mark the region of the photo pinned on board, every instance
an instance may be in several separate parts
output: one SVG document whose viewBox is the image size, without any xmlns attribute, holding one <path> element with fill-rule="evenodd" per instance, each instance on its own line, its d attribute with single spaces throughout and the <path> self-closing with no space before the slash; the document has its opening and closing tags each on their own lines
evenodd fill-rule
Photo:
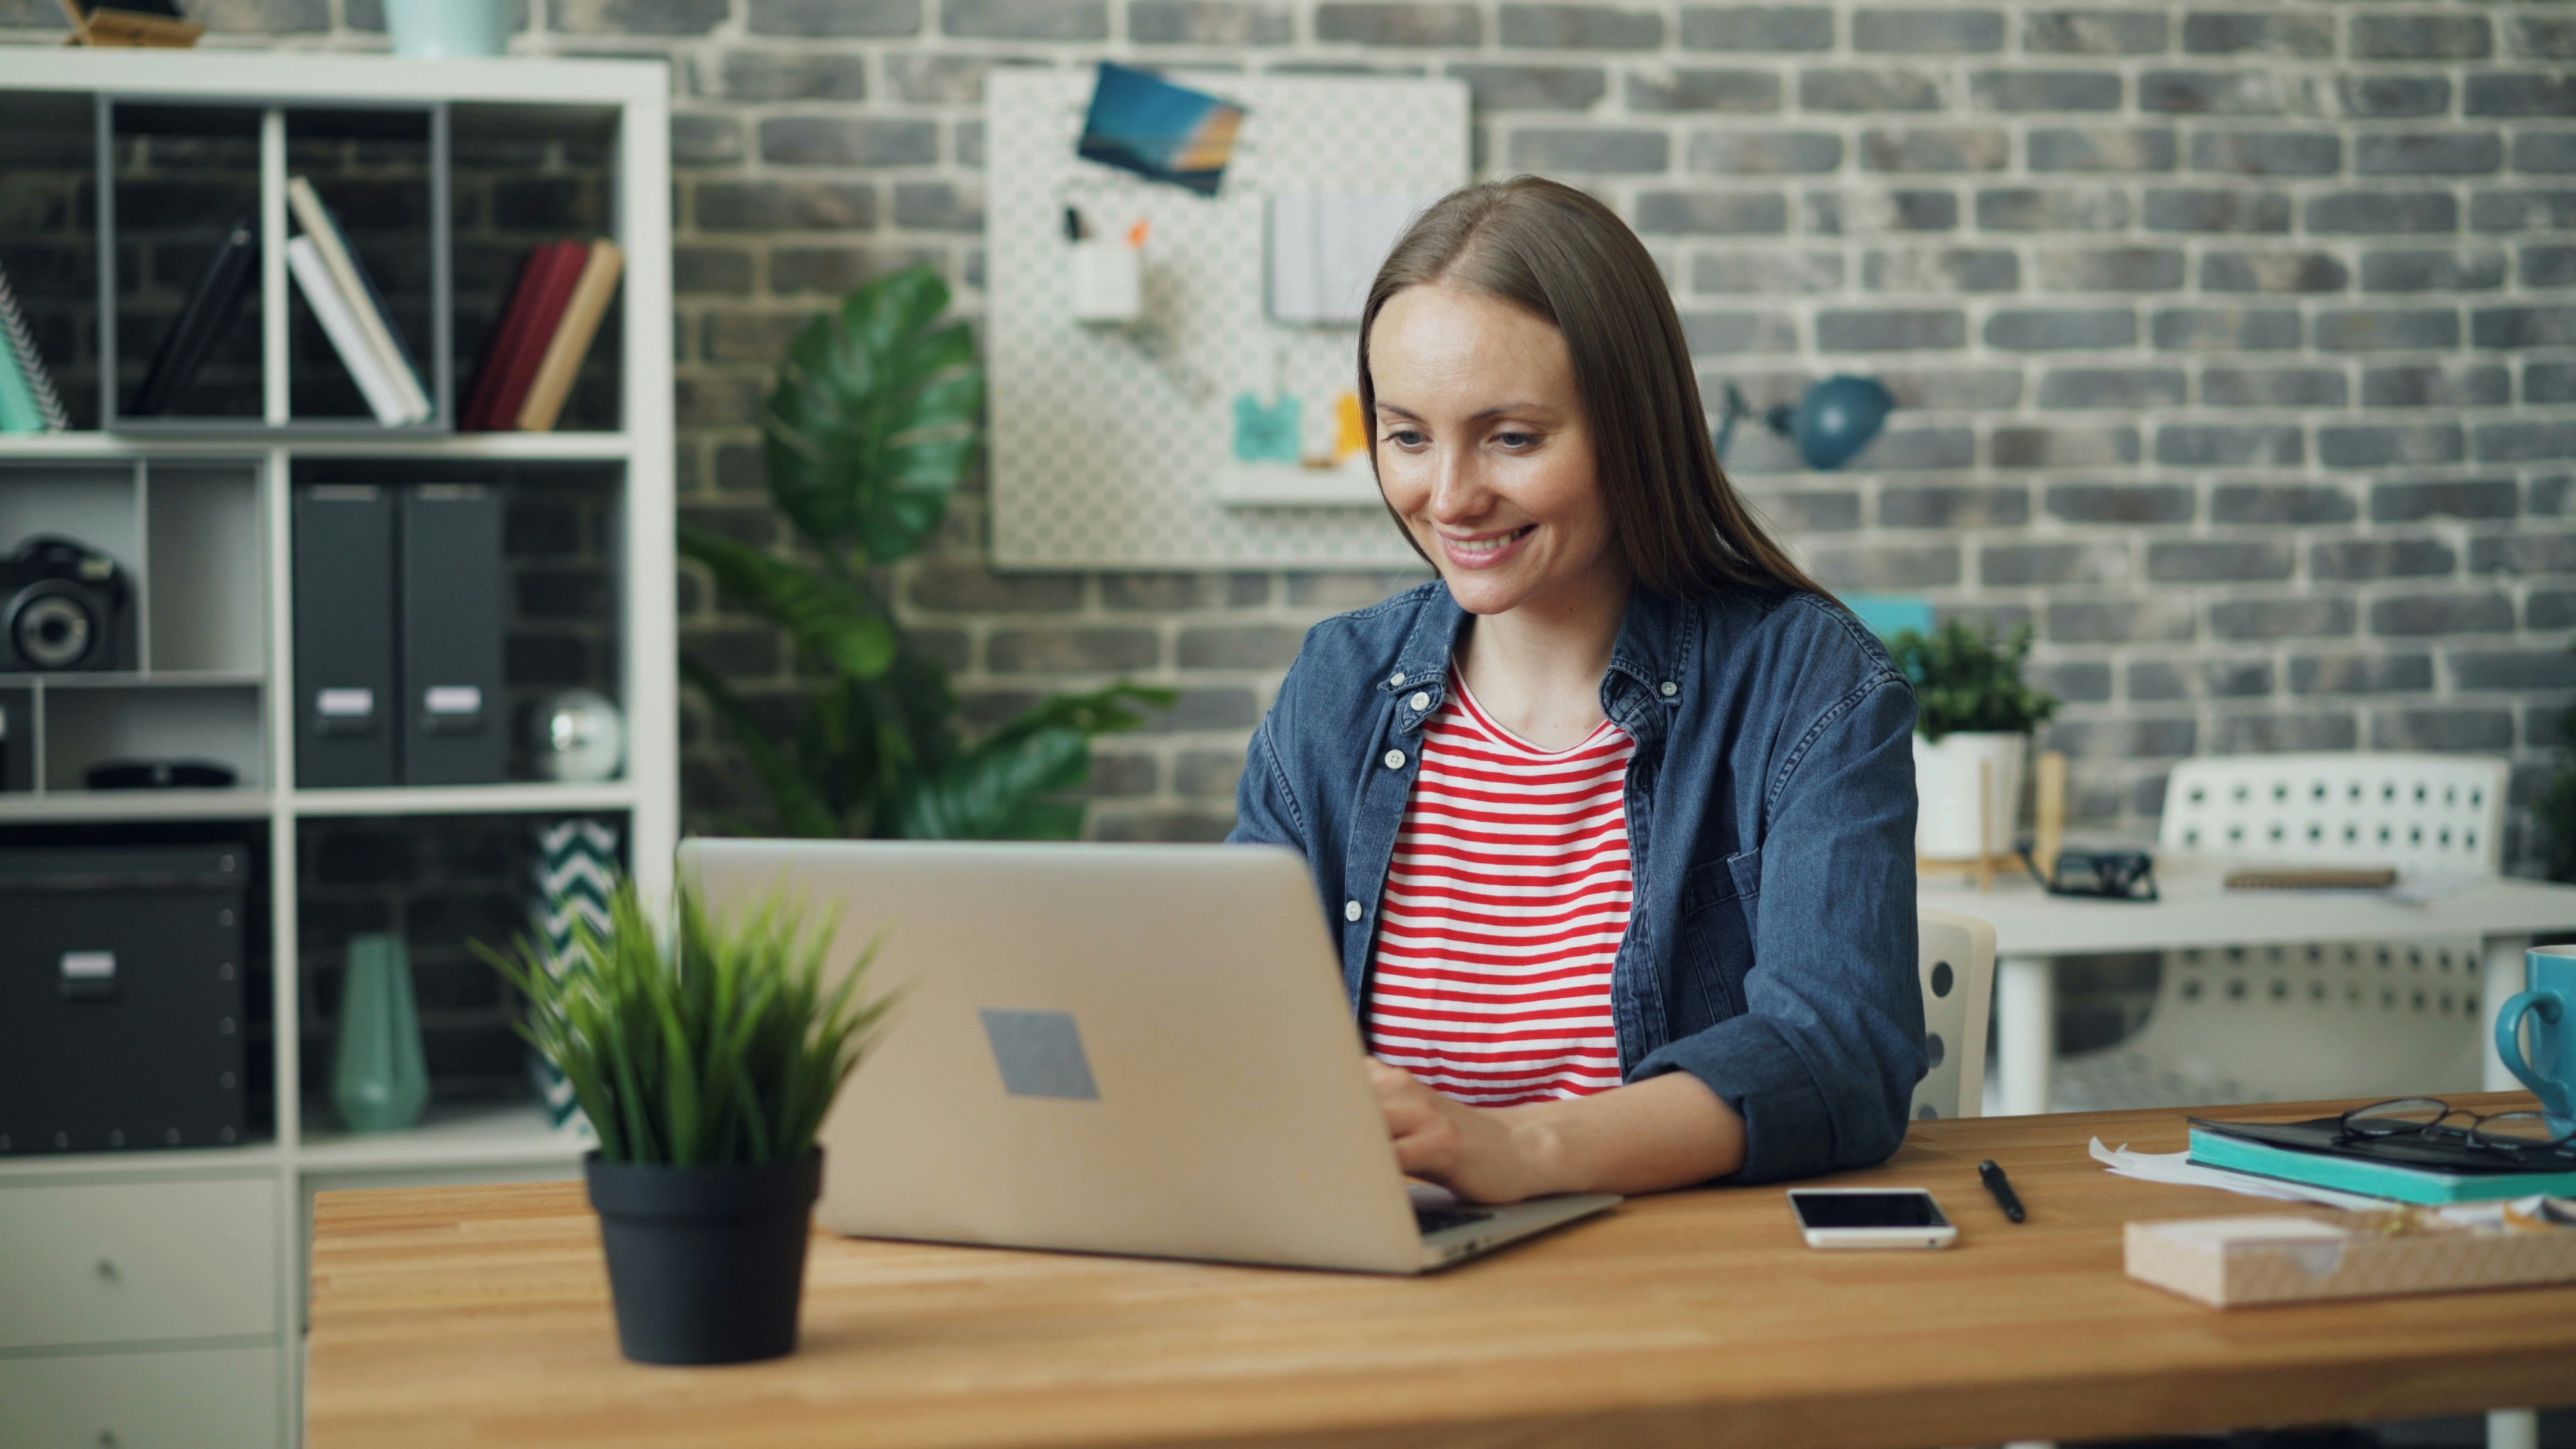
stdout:
<svg viewBox="0 0 2576 1449">
<path fill-rule="evenodd" d="M 1151 73 L 1104 61 L 1099 66 L 1095 88 L 1077 150 L 1080 156 L 1209 196 L 1216 195 L 1233 152 L 1246 111 L 1240 105 L 1171 83 Z"/>
</svg>

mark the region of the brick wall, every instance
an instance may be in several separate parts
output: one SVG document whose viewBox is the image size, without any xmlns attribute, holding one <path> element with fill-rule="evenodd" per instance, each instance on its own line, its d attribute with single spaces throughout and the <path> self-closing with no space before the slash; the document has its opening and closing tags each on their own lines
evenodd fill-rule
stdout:
<svg viewBox="0 0 2576 1449">
<path fill-rule="evenodd" d="M 1205 72 L 1359 70 L 1459 76 L 1476 90 L 1479 166 L 1559 174 L 1614 200 L 1665 263 L 1704 371 L 1764 406 L 1833 371 L 1880 375 L 1905 407 L 1851 472 L 1806 474 L 1759 431 L 1740 438 L 1732 467 L 1830 584 L 1927 592 L 1947 609 L 2033 622 L 2088 821 L 2149 827 L 2169 761 L 2192 752 L 2361 747 L 2513 753 L 2527 794 L 2576 675 L 2576 522 L 2569 518 L 2576 410 L 2576 14 L 2553 4 L 1655 5 L 1240 3 L 1236 0 L 541 0 L 519 47 L 530 53 L 667 55 L 675 65 L 682 490 L 694 513 L 763 530 L 751 418 L 783 340 L 829 297 L 894 262 L 935 259 L 980 307 L 982 78 L 992 64 L 1080 65 L 1108 55 Z M 978 716 L 1120 672 L 1179 685 L 1184 702 L 1158 730 L 1103 749 L 1094 826 L 1103 837 L 1206 836 L 1224 828 L 1243 741 L 1308 621 L 1379 596 L 1399 577 L 1301 574 L 994 576 L 979 563 L 980 498 L 963 498 L 944 547 L 903 576 L 904 608 L 952 662 Z M 378 0 L 189 0 L 221 45 L 381 46 Z M 776 641 L 724 615 L 694 583 L 682 591 L 689 643 L 756 687 L 783 679 Z M 693 727 L 691 803 L 722 808 L 745 786 Z M 53 0 L 0 0 L 0 37 L 49 42 Z"/>
</svg>

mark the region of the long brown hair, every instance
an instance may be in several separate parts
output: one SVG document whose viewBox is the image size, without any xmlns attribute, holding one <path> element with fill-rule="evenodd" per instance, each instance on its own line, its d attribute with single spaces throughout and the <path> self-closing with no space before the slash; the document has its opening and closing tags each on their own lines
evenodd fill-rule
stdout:
<svg viewBox="0 0 2576 1449">
<path fill-rule="evenodd" d="M 1439 283 L 1496 297 L 1552 323 L 1564 336 L 1594 442 L 1597 474 L 1615 536 L 1636 581 L 1666 598 L 1697 598 L 1742 586 L 1826 593 L 1797 566 L 1746 507 L 1718 464 L 1684 334 L 1660 272 L 1636 235 L 1607 206 L 1579 190 L 1545 178 L 1524 176 L 1462 188 L 1438 202 L 1412 223 L 1377 273 L 1362 317 L 1358 364 L 1359 396 L 1375 459 L 1375 391 L 1369 356 L 1369 333 L 1386 302 L 1407 287 Z"/>
</svg>

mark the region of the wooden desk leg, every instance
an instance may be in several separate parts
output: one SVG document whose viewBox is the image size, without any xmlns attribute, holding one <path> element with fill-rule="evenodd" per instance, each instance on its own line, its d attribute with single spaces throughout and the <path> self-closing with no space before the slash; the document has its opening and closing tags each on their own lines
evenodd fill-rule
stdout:
<svg viewBox="0 0 2576 1449">
<path fill-rule="evenodd" d="M 2049 1077 L 2054 1054 L 2054 1001 L 2053 958 L 2009 955 L 2000 960 L 1994 1028 L 1998 1047 L 1997 1074 L 2001 1113 L 2009 1116 L 2048 1112 Z"/>
<path fill-rule="evenodd" d="M 2503 1409 L 2488 1411 L 2486 1449 L 2540 1449 L 2539 1417 L 2534 1409 Z"/>
<path fill-rule="evenodd" d="M 2479 1007 L 2472 1018 L 2479 1037 L 2482 1065 L 2482 1091 L 2520 1090 L 2521 1083 L 2508 1072 L 2495 1048 L 2492 1026 L 2501 1003 L 2527 987 L 2527 963 L 2525 953 L 2531 942 L 2525 937 L 2494 937 L 2484 941 Z"/>
</svg>

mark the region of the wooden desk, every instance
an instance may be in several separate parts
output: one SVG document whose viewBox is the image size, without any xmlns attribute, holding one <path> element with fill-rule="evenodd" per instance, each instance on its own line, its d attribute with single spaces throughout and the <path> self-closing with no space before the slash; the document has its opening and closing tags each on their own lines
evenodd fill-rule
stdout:
<svg viewBox="0 0 2576 1449">
<path fill-rule="evenodd" d="M 1380 1449 L 1702 1446 L 1934 1446 L 2422 1415 L 2576 1401 L 2576 1287 L 2216 1312 L 2125 1279 L 2118 1240 L 2123 1220 L 2260 1210 L 2254 1199 L 2114 1178 L 2085 1156 L 2087 1138 L 2171 1151 L 2185 1142 L 2179 1116 L 2146 1112 L 1922 1122 L 1895 1160 L 1836 1181 L 1929 1185 L 1962 1227 L 1953 1251 L 1820 1253 L 1801 1246 L 1777 1187 L 1666 1193 L 1425 1280 L 816 1238 L 798 1356 L 768 1364 L 701 1370 L 635 1367 L 617 1357 L 597 1233 L 577 1184 L 324 1193 L 317 1206 L 307 1392 L 309 1449 L 406 1449 L 410 1446 L 1338 1446 Z M 1986 1155 L 2006 1165 L 2031 1211 L 2027 1226 L 2005 1223 L 1973 1175 Z"/>
</svg>

